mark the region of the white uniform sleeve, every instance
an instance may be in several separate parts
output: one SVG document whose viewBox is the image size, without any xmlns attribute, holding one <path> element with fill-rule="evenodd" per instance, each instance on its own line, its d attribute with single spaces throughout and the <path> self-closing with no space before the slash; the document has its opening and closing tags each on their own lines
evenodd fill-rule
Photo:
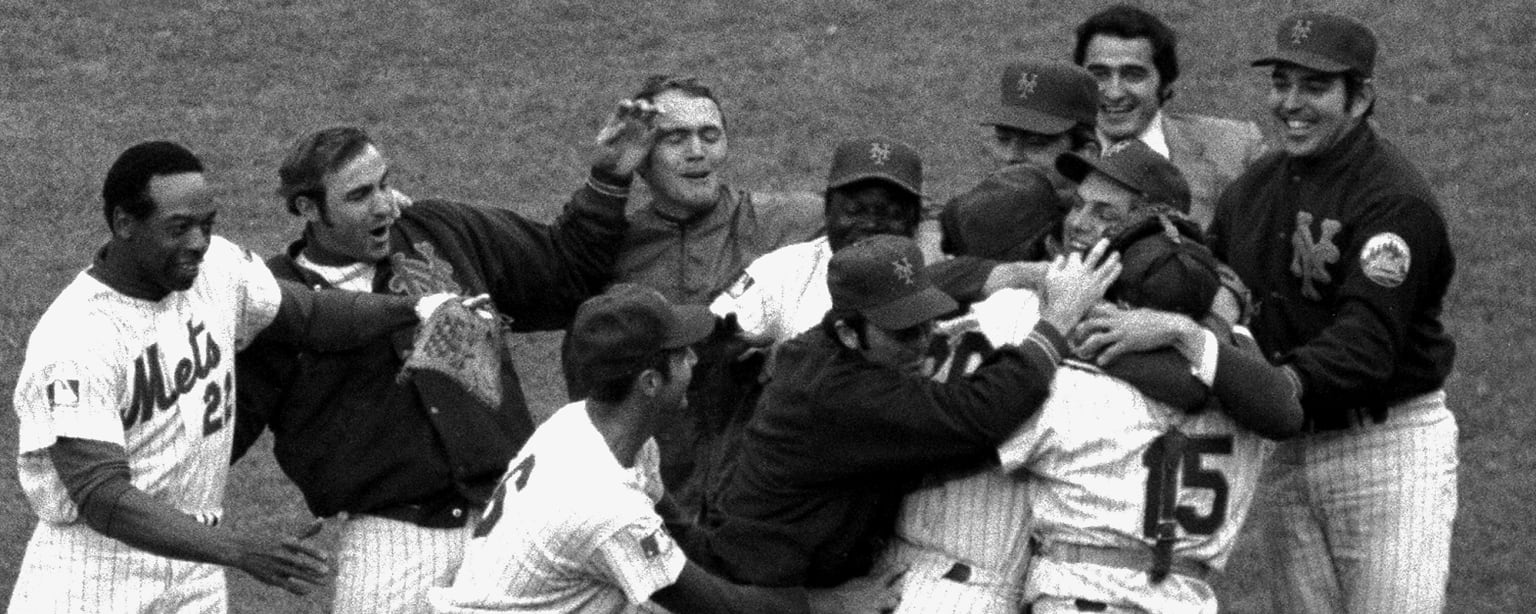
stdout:
<svg viewBox="0 0 1536 614">
<path fill-rule="evenodd" d="M 128 400 L 122 398 L 124 384 L 118 373 L 90 349 L 78 348 L 75 357 L 64 357 L 65 352 L 53 351 L 44 354 L 42 364 L 27 364 L 17 387 L 13 400 L 18 419 L 18 452 L 25 453 L 46 449 L 60 437 L 90 439 L 121 445 L 125 443 L 121 412 Z"/>
<path fill-rule="evenodd" d="M 1038 294 L 1031 290 L 1019 288 L 1006 288 L 996 292 L 984 300 L 974 304 L 973 309 L 981 331 L 997 347 L 1022 344 L 1039 321 L 1040 303 Z"/>
<path fill-rule="evenodd" d="M 1084 391 L 1084 380 L 1074 367 L 1058 367 L 1056 376 L 1053 381 L 1051 395 L 1035 414 L 1027 420 L 1004 442 L 998 446 L 999 463 L 1005 473 L 1012 473 L 1021 469 L 1026 469 L 1040 460 L 1042 456 L 1049 453 L 1053 445 L 1059 446 L 1058 429 L 1053 427 L 1057 422 L 1075 419 L 1074 403 L 1083 399 L 1085 394 L 1092 395 L 1092 390 Z"/>
<path fill-rule="evenodd" d="M 1214 333 L 1209 330 L 1203 330 L 1201 338 L 1200 360 L 1192 368 L 1193 374 L 1204 384 L 1208 387 L 1213 386 L 1216 374 L 1217 366 L 1218 343 Z"/>
<path fill-rule="evenodd" d="M 713 314 L 722 318 L 734 312 L 745 337 L 753 342 L 765 342 L 778 339 L 783 317 L 782 308 L 782 297 L 778 296 L 778 283 L 772 265 L 772 252 L 756 259 L 729 288 L 711 303 L 710 309 Z"/>
<path fill-rule="evenodd" d="M 275 278 L 262 260 L 253 253 L 218 237 L 217 247 L 230 259 L 232 276 L 237 283 L 237 312 L 235 342 L 237 349 L 243 349 L 253 340 L 255 336 L 275 319 L 281 303 L 281 293 Z"/>
<path fill-rule="evenodd" d="M 676 582 L 687 561 L 686 557 L 662 526 L 660 517 L 651 517 L 623 526 L 593 552 L 590 563 L 601 577 L 622 589 L 631 603 L 637 605 L 646 601 L 657 591 Z"/>
<path fill-rule="evenodd" d="M 1043 408 L 1029 419 L 1005 441 L 997 447 L 1000 466 L 1005 473 L 1012 473 L 1028 467 L 1048 435 L 1049 430 L 1046 409 L 1052 404 L 1049 399 Z"/>
<path fill-rule="evenodd" d="M 29 358 L 43 358 L 43 365 L 26 364 L 12 400 L 18 419 L 18 480 L 26 497 L 40 520 L 58 523 L 73 522 L 78 516 L 78 512 L 58 474 L 47 451 L 60 437 L 96 440 L 121 445 L 125 444 L 120 408 L 126 405 L 116 375 L 98 354 L 76 347 L 76 358 L 48 361 L 49 356 L 60 356 L 67 352 L 48 352 Z M 97 352 L 109 352 L 109 348 L 100 348 Z"/>
</svg>

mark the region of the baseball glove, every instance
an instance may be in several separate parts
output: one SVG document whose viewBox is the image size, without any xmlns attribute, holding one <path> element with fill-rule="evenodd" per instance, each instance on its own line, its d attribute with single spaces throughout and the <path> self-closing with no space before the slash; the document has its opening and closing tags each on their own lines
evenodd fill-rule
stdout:
<svg viewBox="0 0 1536 614">
<path fill-rule="evenodd" d="M 411 351 L 396 379 L 402 383 L 423 372 L 435 372 L 455 383 L 490 407 L 498 407 L 501 401 L 500 368 L 505 320 L 500 317 L 489 317 L 482 312 L 465 307 L 458 300 L 448 300 L 435 309 L 429 318 L 418 326 Z"/>
</svg>

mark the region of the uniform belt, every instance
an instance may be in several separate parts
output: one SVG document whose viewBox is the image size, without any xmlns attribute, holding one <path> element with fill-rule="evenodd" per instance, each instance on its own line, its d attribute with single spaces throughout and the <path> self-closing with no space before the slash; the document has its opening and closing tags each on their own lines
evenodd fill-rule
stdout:
<svg viewBox="0 0 1536 614">
<path fill-rule="evenodd" d="M 1035 556 L 1062 563 L 1083 563 L 1143 571 L 1152 570 L 1154 563 L 1154 553 L 1150 547 L 1139 549 L 1087 545 L 1064 542 L 1048 542 L 1033 541 L 1032 546 Z M 1207 564 L 1187 557 L 1174 557 L 1171 561 L 1169 572 L 1203 581 L 1210 575 L 1210 569 Z"/>
<path fill-rule="evenodd" d="M 961 584 L 992 587 L 1000 590 L 1022 593 L 1022 569 L 1015 575 L 986 566 L 976 565 L 960 561 L 946 554 L 928 547 L 918 546 L 902 540 L 899 546 L 892 547 L 901 550 L 897 557 L 908 566 L 907 574 L 937 574 L 940 579 Z"/>
<path fill-rule="evenodd" d="M 391 519 L 427 528 L 460 528 L 466 525 L 475 509 L 466 501 L 457 500 L 448 502 L 424 504 L 405 504 L 374 509 L 361 513 Z"/>
<path fill-rule="evenodd" d="M 1304 423 L 1304 431 L 1310 433 L 1338 431 L 1377 425 L 1386 423 L 1392 415 L 1405 413 L 1422 409 L 1432 409 L 1443 403 L 1444 393 L 1442 389 L 1429 393 L 1412 397 L 1390 405 L 1348 408 L 1341 410 L 1329 410 L 1322 416 L 1313 415 L 1309 411 Z"/>
</svg>

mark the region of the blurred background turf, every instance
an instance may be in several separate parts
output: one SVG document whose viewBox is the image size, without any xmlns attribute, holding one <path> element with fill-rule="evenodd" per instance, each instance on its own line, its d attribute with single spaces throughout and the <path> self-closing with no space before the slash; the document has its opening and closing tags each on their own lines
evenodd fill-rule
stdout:
<svg viewBox="0 0 1536 614">
<path fill-rule="evenodd" d="M 841 137 L 880 132 L 915 144 L 925 157 L 928 193 L 941 201 L 973 183 L 987 170 L 976 113 L 994 98 L 998 66 L 1019 56 L 1069 58 L 1072 27 L 1107 1 L 1056 3 L 1031 0 L 790 2 L 761 0 L 671 2 L 266 0 L 18 1 L 0 0 L 0 191 L 8 200 L 0 218 L 0 392 L 11 393 L 29 330 L 54 295 L 84 266 L 105 235 L 98 196 L 101 177 L 117 152 L 142 139 L 176 139 L 200 154 L 227 192 L 218 232 L 265 254 L 281 249 L 301 228 L 274 196 L 276 166 L 287 143 L 306 130 L 345 122 L 369 128 L 393 162 L 395 182 L 408 193 L 507 206 L 549 220 L 582 178 L 586 146 L 609 107 L 652 72 L 694 73 L 714 86 L 729 120 L 732 183 L 759 188 L 819 189 L 833 145 Z M 1380 38 L 1378 123 L 1421 167 L 1441 197 L 1460 264 L 1445 318 L 1461 349 L 1448 391 L 1461 425 L 1461 499 L 1452 564 L 1449 612 L 1523 612 L 1536 603 L 1524 587 L 1536 574 L 1536 545 L 1528 507 L 1536 498 L 1533 432 L 1536 276 L 1527 225 L 1536 188 L 1532 122 L 1536 120 L 1536 13 L 1522 0 L 1395 0 L 1316 2 L 1162 0 L 1141 2 L 1179 30 L 1182 72 L 1170 110 L 1264 120 L 1262 101 L 1268 77 L 1246 63 L 1267 47 L 1276 20 L 1293 9 L 1318 7 L 1348 12 L 1374 27 Z M 276 470 L 267 441 L 233 471 L 227 508 L 234 528 L 299 529 L 309 520 L 296 492 Z M 14 481 L 15 417 L 0 414 L 0 605 L 7 601 L 33 518 Z M 1251 530 L 1219 586 L 1228 612 L 1271 612 L 1260 589 L 1266 577 Z M 561 403 L 555 335 L 530 335 L 519 352 L 532 405 L 548 413 Z M 232 572 L 232 612 L 321 611 L 328 598 L 301 601 Z"/>
</svg>

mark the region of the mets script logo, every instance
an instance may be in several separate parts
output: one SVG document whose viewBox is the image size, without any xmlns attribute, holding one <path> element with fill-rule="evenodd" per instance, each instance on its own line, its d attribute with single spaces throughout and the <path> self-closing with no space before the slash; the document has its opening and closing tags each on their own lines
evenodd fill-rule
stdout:
<svg viewBox="0 0 1536 614">
<path fill-rule="evenodd" d="M 446 260 L 436 255 L 433 245 L 424 241 L 413 244 L 414 251 L 420 256 L 416 257 L 404 252 L 399 252 L 389 255 L 393 273 L 387 285 L 389 290 L 394 293 L 416 296 L 446 292 L 463 294 L 464 290 L 453 278 L 453 268 Z"/>
<path fill-rule="evenodd" d="M 149 422 L 177 405 L 183 395 L 194 391 L 221 363 L 223 350 L 203 324 L 189 321 L 186 325 L 191 357 L 178 360 L 168 375 L 163 366 L 162 353 L 158 343 L 152 344 L 134 360 L 134 377 L 131 401 L 121 417 L 124 429 Z M 214 379 L 203 385 L 201 400 L 204 406 L 203 434 L 207 436 L 223 428 L 232 411 L 233 401 L 229 396 L 233 384 L 232 371 L 226 369 L 222 381 Z"/>
<path fill-rule="evenodd" d="M 1339 261 L 1340 251 L 1334 241 L 1337 234 L 1343 227 L 1338 220 L 1324 219 L 1321 224 L 1321 234 L 1315 240 L 1312 231 L 1313 215 L 1308 212 L 1298 212 L 1296 226 L 1292 237 L 1293 255 L 1290 267 L 1291 272 L 1300 278 L 1302 283 L 1302 295 L 1313 300 L 1321 300 L 1321 296 L 1315 284 L 1326 284 L 1333 281 L 1327 267 Z"/>
</svg>

